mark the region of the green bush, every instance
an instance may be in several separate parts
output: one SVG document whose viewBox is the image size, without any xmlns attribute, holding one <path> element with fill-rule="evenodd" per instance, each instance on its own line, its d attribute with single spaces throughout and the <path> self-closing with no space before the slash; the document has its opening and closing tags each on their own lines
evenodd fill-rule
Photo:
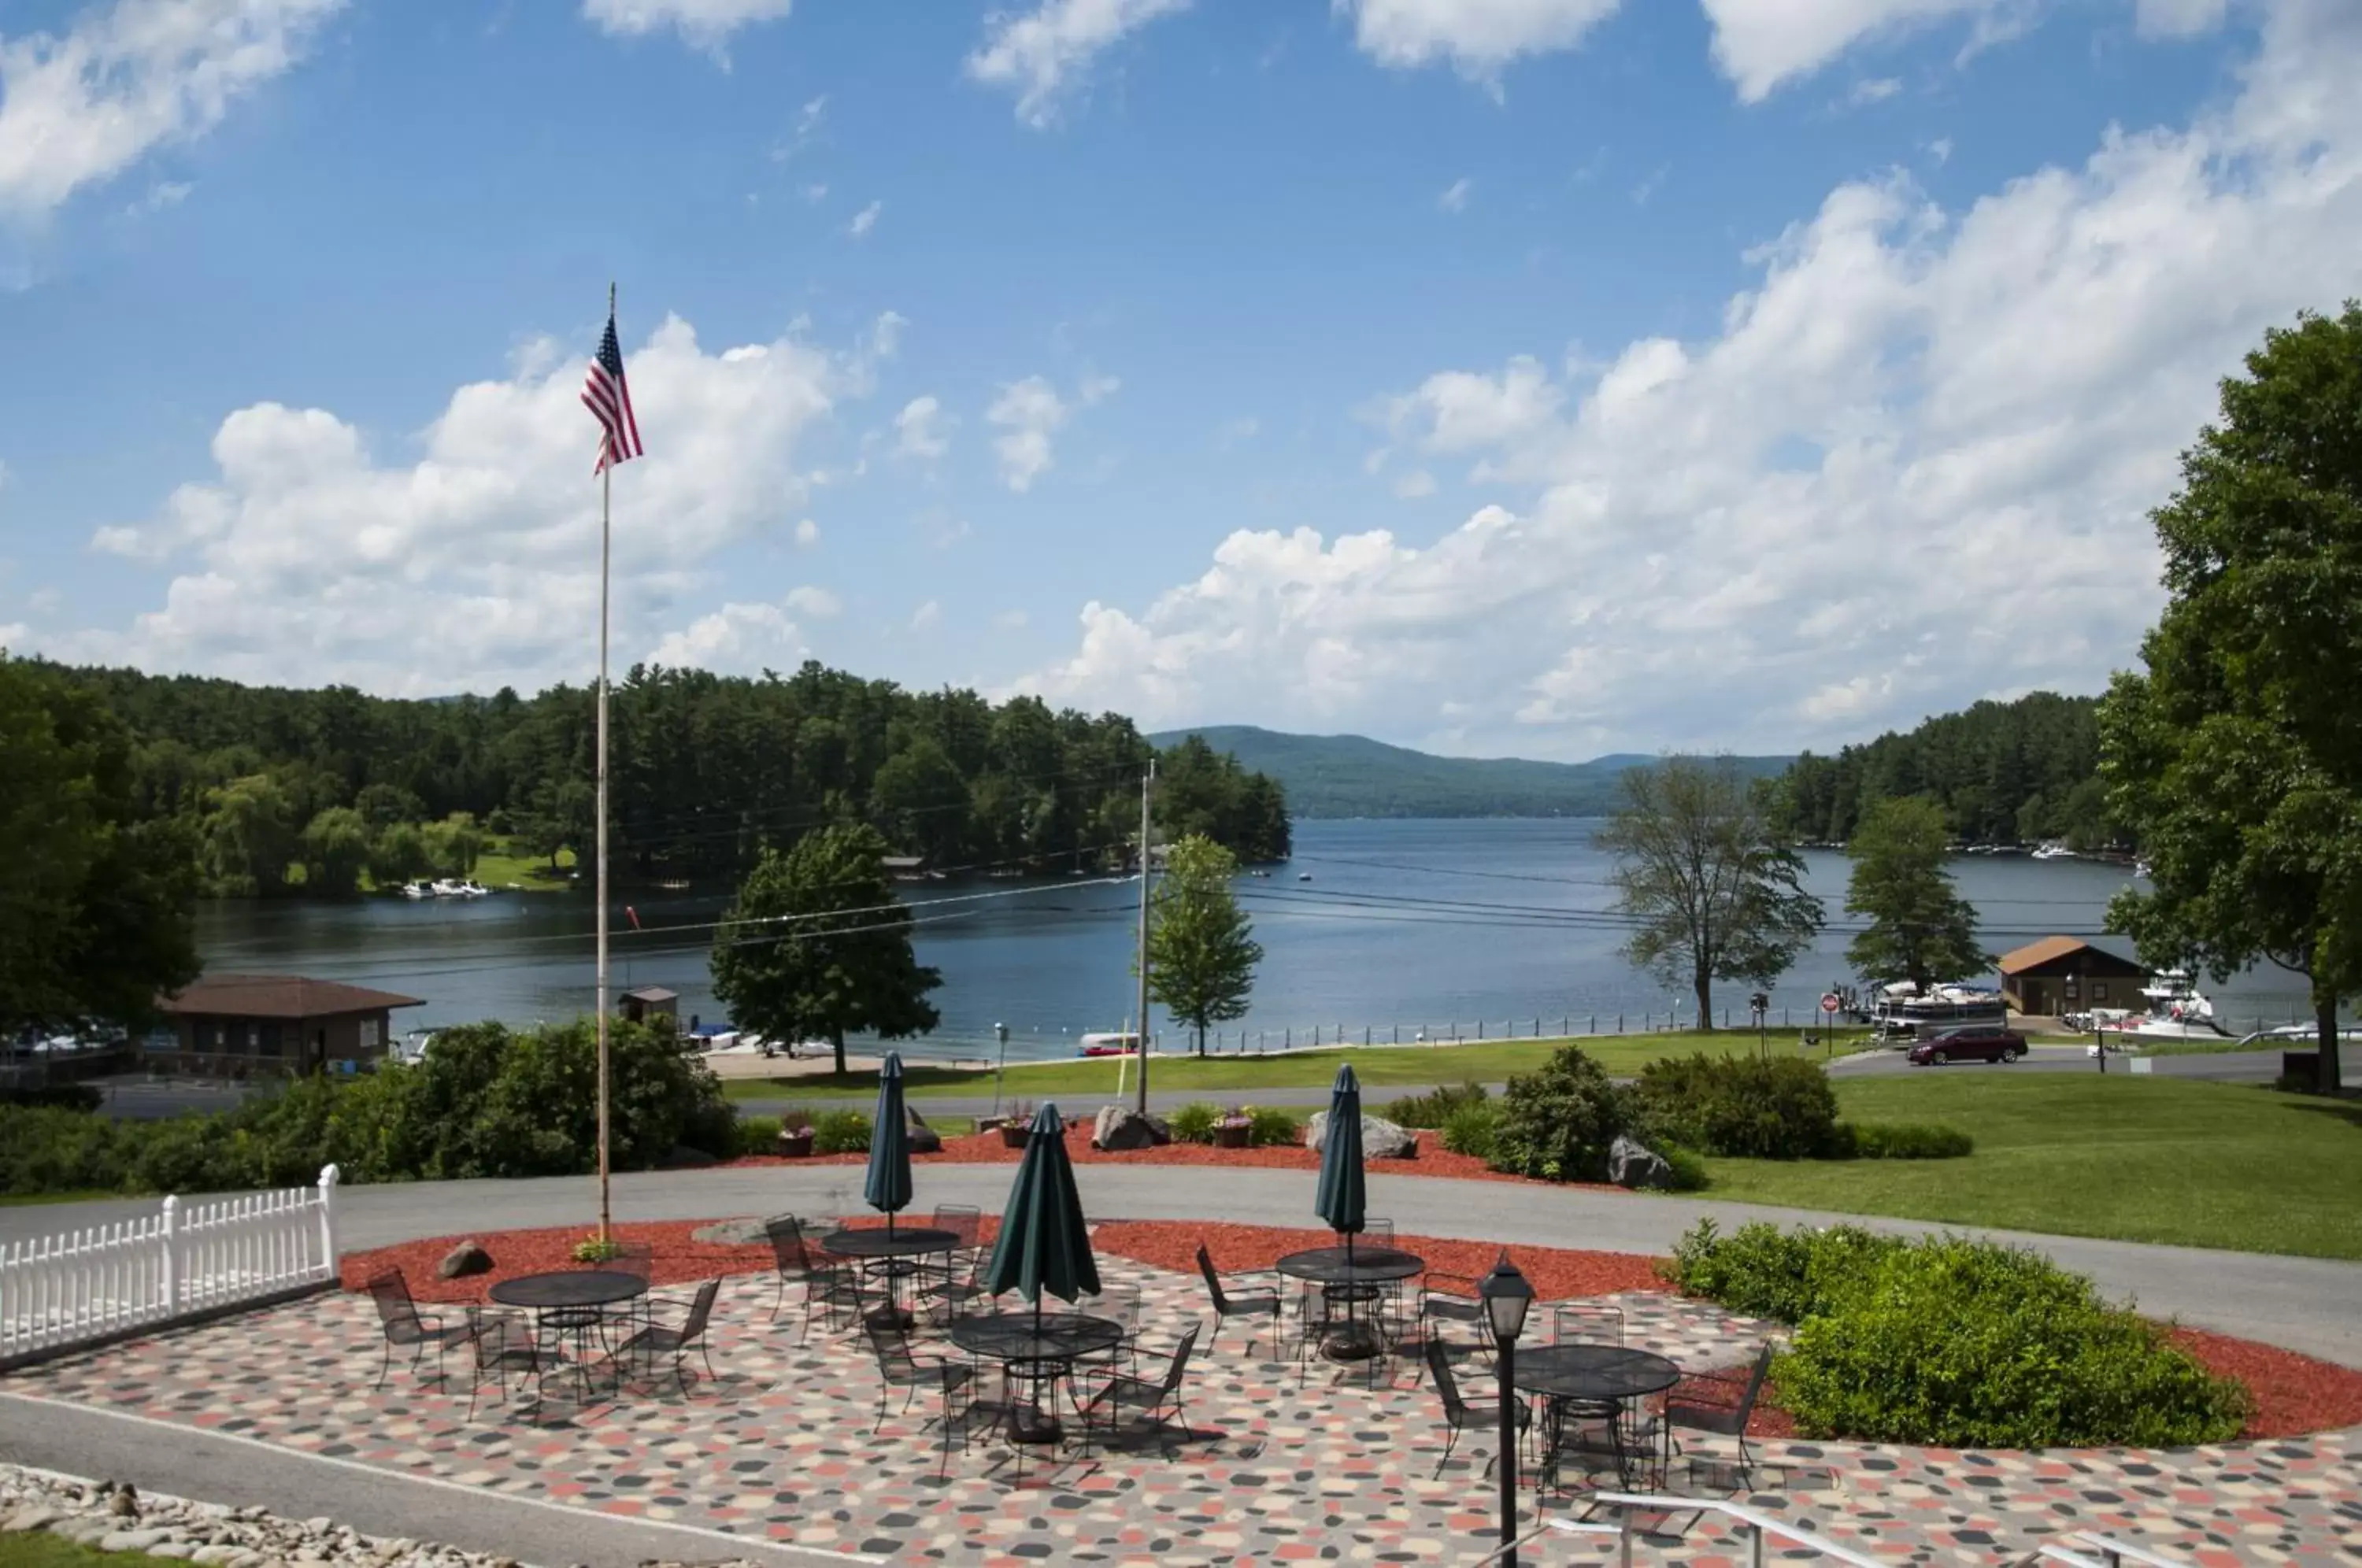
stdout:
<svg viewBox="0 0 2362 1568">
<path fill-rule="evenodd" d="M 1967 1132 L 1945 1126 L 1918 1123 L 1840 1123 L 1838 1130 L 1838 1147 L 1846 1156 L 1868 1159 L 1919 1160 L 1963 1157 L 1973 1152 L 1974 1141 Z"/>
<path fill-rule="evenodd" d="M 1496 1154 L 1499 1113 L 1498 1106 L 1484 1102 L 1462 1104 L 1443 1121 L 1440 1134 L 1440 1144 L 1448 1152 L 1490 1161 Z"/>
<path fill-rule="evenodd" d="M 1686 1192 L 1703 1190 L 1711 1184 L 1705 1160 L 1694 1152 L 1674 1143 L 1662 1143 L 1655 1149 L 1667 1163 L 1672 1183 L 1672 1190 Z"/>
<path fill-rule="evenodd" d="M 1575 1045 L 1560 1048 L 1540 1070 L 1511 1078 L 1501 1100 L 1492 1160 L 1496 1169 L 1554 1181 L 1604 1180 L 1608 1148 L 1627 1121 L 1623 1097 L 1598 1065 Z"/>
<path fill-rule="evenodd" d="M 1784 1159 L 1820 1157 L 1838 1151 L 1838 1108 L 1834 1091 L 1820 1067 L 1801 1058 L 1727 1055 L 1667 1057 L 1645 1065 L 1632 1091 L 1634 1121 L 1649 1142 L 1673 1142 L 1715 1155 Z"/>
<path fill-rule="evenodd" d="M 782 1131 L 794 1131 L 811 1128 L 813 1124 L 813 1115 L 807 1108 L 792 1107 L 783 1110 L 778 1119 Z"/>
<path fill-rule="evenodd" d="M 1878 1235 L 1853 1226 L 1782 1231 L 1768 1222 L 1752 1222 L 1726 1236 L 1711 1220 L 1702 1221 L 1676 1242 L 1666 1276 L 1683 1292 L 1711 1299 L 1737 1312 L 1792 1324 L 1829 1309 L 1838 1295 L 1855 1286 L 1868 1269 L 1906 1244 L 1900 1239 Z"/>
<path fill-rule="evenodd" d="M 1743 1313 L 1796 1324 L 1791 1348 L 1773 1366 L 1781 1400 L 1805 1436 L 1960 1447 L 2169 1446 L 2223 1441 L 2238 1433 L 2247 1407 L 2238 1385 L 2214 1378 L 2147 1321 L 2100 1300 L 2090 1283 L 2030 1252 L 1948 1236 L 1908 1241 L 1847 1227 L 1785 1231 L 1754 1222 L 1726 1237 L 1705 1221 L 1678 1242 L 1666 1275 L 1681 1287 Z"/>
<path fill-rule="evenodd" d="M 1804 1435 L 1956 1447 L 2180 1446 L 2224 1441 L 2239 1433 L 2248 1406 L 2244 1388 L 2212 1375 L 2154 1325 L 2099 1300 L 2089 1280 L 2067 1273 L 2033 1253 L 1957 1238 L 1932 1238 L 1890 1252 L 1838 1297 L 1829 1311 L 1805 1319 L 1775 1368 L 1782 1398 Z"/>
<path fill-rule="evenodd" d="M 740 1155 L 776 1154 L 778 1139 L 783 1124 L 780 1118 L 769 1116 L 740 1116 L 736 1122 L 734 1153 Z"/>
<path fill-rule="evenodd" d="M 97 1111 L 105 1102 L 104 1092 L 94 1086 L 80 1083 L 0 1088 L 0 1107 L 14 1106 Z"/>
<path fill-rule="evenodd" d="M 1384 1106 L 1378 1114 L 1404 1128 L 1439 1130 L 1448 1125 L 1454 1114 L 1466 1107 L 1488 1104 L 1488 1093 L 1481 1084 L 1467 1082 L 1456 1088 L 1442 1086 L 1427 1094 L 1399 1097 Z"/>
<path fill-rule="evenodd" d="M 1185 1104 L 1172 1112 L 1167 1119 L 1168 1130 L 1176 1141 L 1208 1144 L 1212 1142 L 1214 1126 L 1222 1115 L 1220 1109 L 1211 1103 L 1200 1101 Z"/>
<path fill-rule="evenodd" d="M 866 1153 L 870 1146 L 872 1125 L 869 1117 L 855 1110 L 835 1110 L 824 1112 L 813 1120 L 813 1149 L 816 1154 Z"/>
<path fill-rule="evenodd" d="M 1297 1143 L 1301 1142 L 1300 1123 L 1294 1115 L 1282 1108 L 1249 1108 L 1249 1144 L 1257 1147 Z"/>
<path fill-rule="evenodd" d="M 0 1105 L 0 1192 L 12 1197 L 77 1191 L 115 1190 L 127 1186 L 127 1164 L 132 1146 L 118 1123 L 85 1111 L 61 1108 Z"/>
</svg>

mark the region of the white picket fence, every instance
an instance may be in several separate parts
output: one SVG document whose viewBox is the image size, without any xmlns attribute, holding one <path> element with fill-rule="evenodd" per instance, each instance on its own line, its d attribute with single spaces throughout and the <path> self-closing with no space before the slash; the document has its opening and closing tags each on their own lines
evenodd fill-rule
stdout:
<svg viewBox="0 0 2362 1568">
<path fill-rule="evenodd" d="M 30 1353 L 52 1351 L 337 1279 L 335 1207 L 338 1168 L 325 1166 L 315 1187 L 288 1188 L 188 1204 L 168 1195 L 153 1215 L 0 1244 L 0 1364 Z"/>
</svg>

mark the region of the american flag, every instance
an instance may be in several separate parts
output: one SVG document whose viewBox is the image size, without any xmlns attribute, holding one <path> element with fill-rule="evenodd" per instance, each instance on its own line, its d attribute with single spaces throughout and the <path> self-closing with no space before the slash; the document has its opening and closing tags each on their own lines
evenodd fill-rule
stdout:
<svg viewBox="0 0 2362 1568">
<path fill-rule="evenodd" d="M 595 473 L 644 454 L 632 407 L 612 306 L 610 317 L 598 351 L 589 370 L 581 400 L 602 426 Z"/>
</svg>

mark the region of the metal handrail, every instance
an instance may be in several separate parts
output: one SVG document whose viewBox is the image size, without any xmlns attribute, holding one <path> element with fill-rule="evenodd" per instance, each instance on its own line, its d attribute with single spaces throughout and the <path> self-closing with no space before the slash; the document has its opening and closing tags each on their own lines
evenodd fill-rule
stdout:
<svg viewBox="0 0 2362 1568">
<path fill-rule="evenodd" d="M 2034 1564 L 2049 1563 L 2064 1564 L 2066 1568 L 2109 1568 L 2108 1564 L 2057 1543 L 2043 1543 L 2025 1557 L 2016 1560 L 2017 1568 L 2030 1568 Z"/>
<path fill-rule="evenodd" d="M 1747 1506 L 1720 1499 L 1705 1499 L 1617 1493 L 1597 1493 L 1591 1501 L 1625 1509 L 1628 1528 L 1624 1561 L 1629 1562 L 1628 1518 L 1633 1510 L 1716 1512 L 1732 1520 L 1749 1532 L 1750 1562 L 1760 1567 L 1765 1562 L 1763 1545 L 1767 1535 L 1839 1561 L 1855 1568 L 1889 1568 L 1887 1563 Z"/>
<path fill-rule="evenodd" d="M 2070 1535 L 2069 1539 L 2096 1551 L 2107 1568 L 2118 1568 L 2121 1562 L 2127 1560 L 2155 1568 L 2190 1568 L 2186 1559 L 2171 1556 L 2092 1530 L 2080 1530 Z"/>
</svg>

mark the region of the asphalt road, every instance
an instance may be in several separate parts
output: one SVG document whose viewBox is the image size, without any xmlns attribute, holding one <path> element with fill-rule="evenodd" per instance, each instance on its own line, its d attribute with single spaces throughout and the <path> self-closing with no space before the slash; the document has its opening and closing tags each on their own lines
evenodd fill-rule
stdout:
<svg viewBox="0 0 2362 1568">
<path fill-rule="evenodd" d="M 1882 1077 L 1934 1072 L 2098 1072 L 2099 1065 L 2083 1044 L 2059 1045 L 2035 1043 L 2025 1058 L 2015 1064 L 1956 1063 L 1940 1069 L 1912 1066 L 1902 1050 L 1865 1052 L 1832 1062 L 1827 1069 L 1833 1077 Z M 2280 1051 L 2277 1048 L 2264 1051 L 2197 1054 L 2130 1058 L 2111 1053 L 2107 1072 L 2130 1072 L 2135 1059 L 2145 1061 L 2154 1076 L 2219 1081 L 2269 1083 L 2278 1077 L 2281 1067 Z"/>
</svg>

